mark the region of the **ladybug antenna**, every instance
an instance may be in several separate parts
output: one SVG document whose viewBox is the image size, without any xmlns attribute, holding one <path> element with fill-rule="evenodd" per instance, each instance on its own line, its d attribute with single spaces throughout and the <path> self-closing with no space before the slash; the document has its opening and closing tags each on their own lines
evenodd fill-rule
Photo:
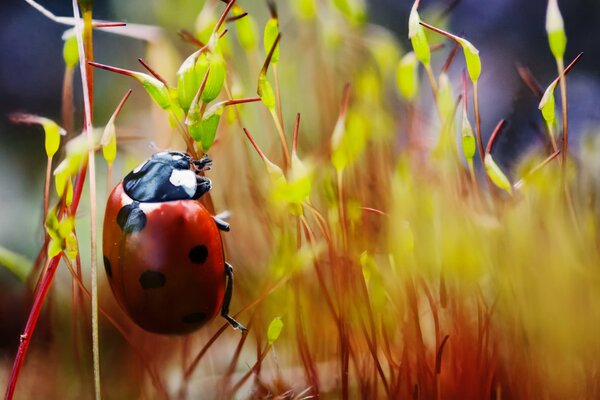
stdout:
<svg viewBox="0 0 600 400">
<path fill-rule="evenodd" d="M 211 166 L 212 162 L 212 160 L 206 156 L 205 156 L 201 158 L 202 159 L 192 161 L 192 163 L 194 167 L 197 172 L 207 170 L 209 170 Z"/>
</svg>

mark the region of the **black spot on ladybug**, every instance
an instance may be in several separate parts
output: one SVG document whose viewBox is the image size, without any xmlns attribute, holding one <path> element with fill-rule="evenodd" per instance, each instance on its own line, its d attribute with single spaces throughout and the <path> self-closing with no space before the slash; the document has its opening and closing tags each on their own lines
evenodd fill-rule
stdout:
<svg viewBox="0 0 600 400">
<path fill-rule="evenodd" d="M 164 286 L 166 282 L 166 277 L 161 273 L 156 271 L 148 270 L 140 275 L 139 281 L 143 289 L 153 289 L 160 288 Z"/>
<path fill-rule="evenodd" d="M 121 208 L 117 216 L 117 222 L 123 232 L 127 233 L 131 233 L 141 231 L 145 226 L 147 218 L 143 211 L 139 207 L 139 203 L 134 201 L 134 202 Z"/>
<path fill-rule="evenodd" d="M 109 259 L 105 256 L 104 255 L 103 259 L 106 273 L 109 278 L 112 278 L 112 268 Z"/>
<path fill-rule="evenodd" d="M 192 324 L 196 324 L 204 322 L 206 319 L 206 313 L 202 312 L 194 312 L 196 313 L 192 313 L 185 315 L 181 320 L 185 323 Z"/>
<path fill-rule="evenodd" d="M 208 256 L 208 250 L 206 246 L 204 245 L 199 245 L 192 248 L 189 253 L 189 257 L 193 264 L 194 263 L 204 263 L 206 260 Z"/>
</svg>

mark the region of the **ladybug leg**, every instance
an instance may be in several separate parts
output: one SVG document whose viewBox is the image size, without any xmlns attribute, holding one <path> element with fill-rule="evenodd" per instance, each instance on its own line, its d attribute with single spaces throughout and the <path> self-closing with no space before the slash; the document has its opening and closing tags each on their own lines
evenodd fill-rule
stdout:
<svg viewBox="0 0 600 400">
<path fill-rule="evenodd" d="M 229 263 L 225 262 L 225 271 L 227 278 L 227 282 L 225 294 L 223 304 L 221 310 L 221 315 L 234 329 L 238 329 L 242 332 L 245 332 L 247 329 L 233 318 L 229 314 L 229 307 L 231 300 L 233 289 L 233 267 Z"/>
<path fill-rule="evenodd" d="M 219 230 L 225 231 L 228 232 L 230 231 L 230 224 L 225 221 L 221 219 L 217 216 L 213 216 L 213 220 L 214 220 Z"/>
<path fill-rule="evenodd" d="M 192 161 L 193 166 L 199 171 L 207 170 L 210 169 L 211 164 L 212 160 L 206 156 L 205 156 L 201 158 L 202 159 Z"/>
<path fill-rule="evenodd" d="M 196 190 L 192 198 L 197 199 L 207 192 L 212 188 L 212 182 L 207 178 L 203 176 L 197 174 L 196 179 Z"/>
</svg>

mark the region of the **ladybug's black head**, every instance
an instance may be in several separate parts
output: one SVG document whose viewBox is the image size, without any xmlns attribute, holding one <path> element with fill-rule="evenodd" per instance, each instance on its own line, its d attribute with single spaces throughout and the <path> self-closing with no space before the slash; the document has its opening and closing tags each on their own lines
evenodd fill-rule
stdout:
<svg viewBox="0 0 600 400">
<path fill-rule="evenodd" d="M 123 187 L 128 196 L 138 202 L 159 202 L 179 200 L 197 199 L 211 189 L 211 181 L 199 173 L 204 170 L 209 169 L 211 162 L 209 158 L 205 157 L 199 160 L 195 160 L 187 153 L 171 151 L 156 153 L 123 178 Z"/>
</svg>

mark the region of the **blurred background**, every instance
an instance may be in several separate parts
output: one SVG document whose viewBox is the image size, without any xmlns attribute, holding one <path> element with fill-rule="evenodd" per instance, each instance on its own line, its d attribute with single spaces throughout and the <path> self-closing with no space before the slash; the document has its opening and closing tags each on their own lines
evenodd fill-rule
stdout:
<svg viewBox="0 0 600 400">
<path fill-rule="evenodd" d="M 61 36 L 66 27 L 49 20 L 22 0 L 4 0 L 0 5 L 0 185 L 0 244 L 30 257 L 34 256 L 40 243 L 41 234 L 36 223 L 41 217 L 41 207 L 31 207 L 42 203 L 42 175 L 38 173 L 44 166 L 43 135 L 38 128 L 10 125 L 6 118 L 12 112 L 23 111 L 59 120 L 63 72 Z M 515 67 L 517 63 L 529 67 L 544 89 L 555 77 L 553 59 L 548 50 L 544 27 L 545 1 L 494 0 L 423 1 L 420 6 L 424 21 L 449 12 L 449 27 L 452 32 L 461 33 L 480 49 L 484 71 L 481 80 L 481 92 L 491 94 L 482 96 L 481 103 L 484 135 L 488 135 L 501 117 L 510 123 L 496 145 L 499 164 L 509 169 L 515 158 L 529 147 L 539 145 L 543 125 L 537 114 L 537 99 L 520 80 Z M 600 2 L 593 0 L 559 1 L 565 22 L 568 39 L 566 58 L 568 63 L 580 52 L 584 52 L 583 58 L 569 78 L 570 124 L 575 147 L 579 137 L 590 130 L 600 118 L 600 57 L 598 51 L 600 44 Z M 95 18 L 164 26 L 167 37 L 178 43 L 177 30 L 191 27 L 204 1 L 96 0 L 94 6 Z M 369 23 L 381 26 L 391 31 L 403 48 L 409 48 L 407 36 L 407 22 L 412 0 L 378 0 L 367 2 Z M 137 58 L 145 55 L 145 44 L 138 40 L 119 37 L 99 31 L 95 37 L 95 59 L 128 68 L 138 68 Z M 97 73 L 96 118 L 98 125 L 107 120 L 123 93 L 132 86 L 131 82 L 109 74 Z M 71 2 L 66 0 L 48 0 L 39 2 L 58 16 L 71 15 Z M 260 2 L 241 1 L 259 20 L 267 18 L 267 7 Z M 282 33 L 286 34 L 287 1 L 280 1 Z M 463 64 L 457 61 L 451 71 L 452 80 L 456 83 Z M 143 95 L 138 89 L 133 99 L 143 102 Z M 75 98 L 76 116 L 81 109 L 80 99 Z M 75 78 L 75 95 L 80 95 Z M 0 269 L 0 277 L 6 278 Z"/>
<path fill-rule="evenodd" d="M 48 19 L 22 0 L 3 0 L 0 7 L 0 245 L 34 260 L 44 238 L 41 230 L 43 173 L 46 161 L 41 128 L 10 125 L 7 116 L 14 112 L 26 112 L 43 116 L 59 121 L 61 117 L 61 95 L 64 70 L 61 35 L 66 28 Z M 495 159 L 510 175 L 522 155 L 541 146 L 544 140 L 543 122 L 537 109 L 539 100 L 521 81 L 516 69 L 517 63 L 528 67 L 544 89 L 556 76 L 554 60 L 549 52 L 544 24 L 546 0 L 464 0 L 460 1 L 422 0 L 420 9 L 422 20 L 438 23 L 443 16 L 449 16 L 442 24 L 452 32 L 464 35 L 480 50 L 483 66 L 480 88 L 483 133 L 486 138 L 500 118 L 507 119 L 508 125 L 496 144 Z M 568 40 L 566 58 L 567 64 L 580 52 L 584 53 L 583 59 L 569 75 L 570 132 L 573 155 L 577 160 L 581 138 L 597 133 L 600 122 L 600 2 L 596 0 L 561 0 L 559 4 L 563 15 Z M 159 70 L 171 78 L 179 64 L 193 49 L 176 35 L 179 29 L 193 30 L 196 18 L 204 2 L 200 0 L 95 0 L 94 18 L 161 26 L 169 47 L 160 53 L 174 55 Z M 128 79 L 101 71 L 95 74 L 96 84 L 95 125 L 103 126 L 126 90 L 131 87 L 136 89 L 119 122 L 122 132 L 133 139 L 122 143 L 141 158 L 153 150 L 150 131 L 158 129 L 151 119 L 140 115 L 151 104 L 145 93 Z M 15 339 L 23 327 L 28 310 L 24 287 L 11 275 L 0 267 L 0 357 L 11 355 L 17 344 Z M 393 63 L 410 47 L 407 37 L 407 23 L 412 0 L 372 0 L 366 2 L 369 30 L 388 33 L 399 51 L 388 55 Z M 93 38 L 96 61 L 126 68 L 141 70 L 136 58 L 149 56 L 145 42 L 98 31 Z M 298 34 L 291 20 L 290 0 L 276 2 L 280 11 L 281 31 L 284 37 Z M 253 15 L 262 27 L 269 15 L 265 2 L 239 0 L 240 4 Z M 67 0 L 46 0 L 39 3 L 58 16 L 72 15 L 71 2 Z M 283 89 L 288 113 L 310 109 L 310 104 L 303 104 Z M 386 88 L 386 106 L 397 111 L 395 117 L 402 120 L 402 110 L 394 90 Z M 458 88 L 464 63 L 460 54 L 449 71 L 452 84 Z M 77 72 L 75 83 L 75 126 L 81 126 L 81 91 Z M 423 109 L 432 108 L 430 91 L 424 78 L 420 105 Z M 305 94 L 308 103 L 319 94 L 319 87 L 308 87 Z M 434 69 L 439 72 L 448 51 L 447 47 L 442 55 L 434 58 Z M 298 64 L 310 63 L 311 58 L 303 59 L 303 50 L 286 55 L 299 58 Z M 341 79 L 330 87 L 337 99 L 344 81 Z M 78 216 L 88 217 L 87 202 L 83 202 Z M 317 122 L 305 120 L 305 130 L 316 129 Z M 87 229 L 80 227 L 81 243 L 87 243 Z M 351 54 L 354 43 L 346 42 L 340 46 Z M 247 66 L 257 74 L 261 64 Z M 353 65 L 341 65 L 340 70 L 351 70 Z M 102 187 L 98 197 L 103 200 L 106 195 Z M 293 79 L 293 74 L 281 75 Z M 160 147 L 169 143 L 155 143 Z M 255 95 L 250 90 L 245 96 Z"/>
</svg>

